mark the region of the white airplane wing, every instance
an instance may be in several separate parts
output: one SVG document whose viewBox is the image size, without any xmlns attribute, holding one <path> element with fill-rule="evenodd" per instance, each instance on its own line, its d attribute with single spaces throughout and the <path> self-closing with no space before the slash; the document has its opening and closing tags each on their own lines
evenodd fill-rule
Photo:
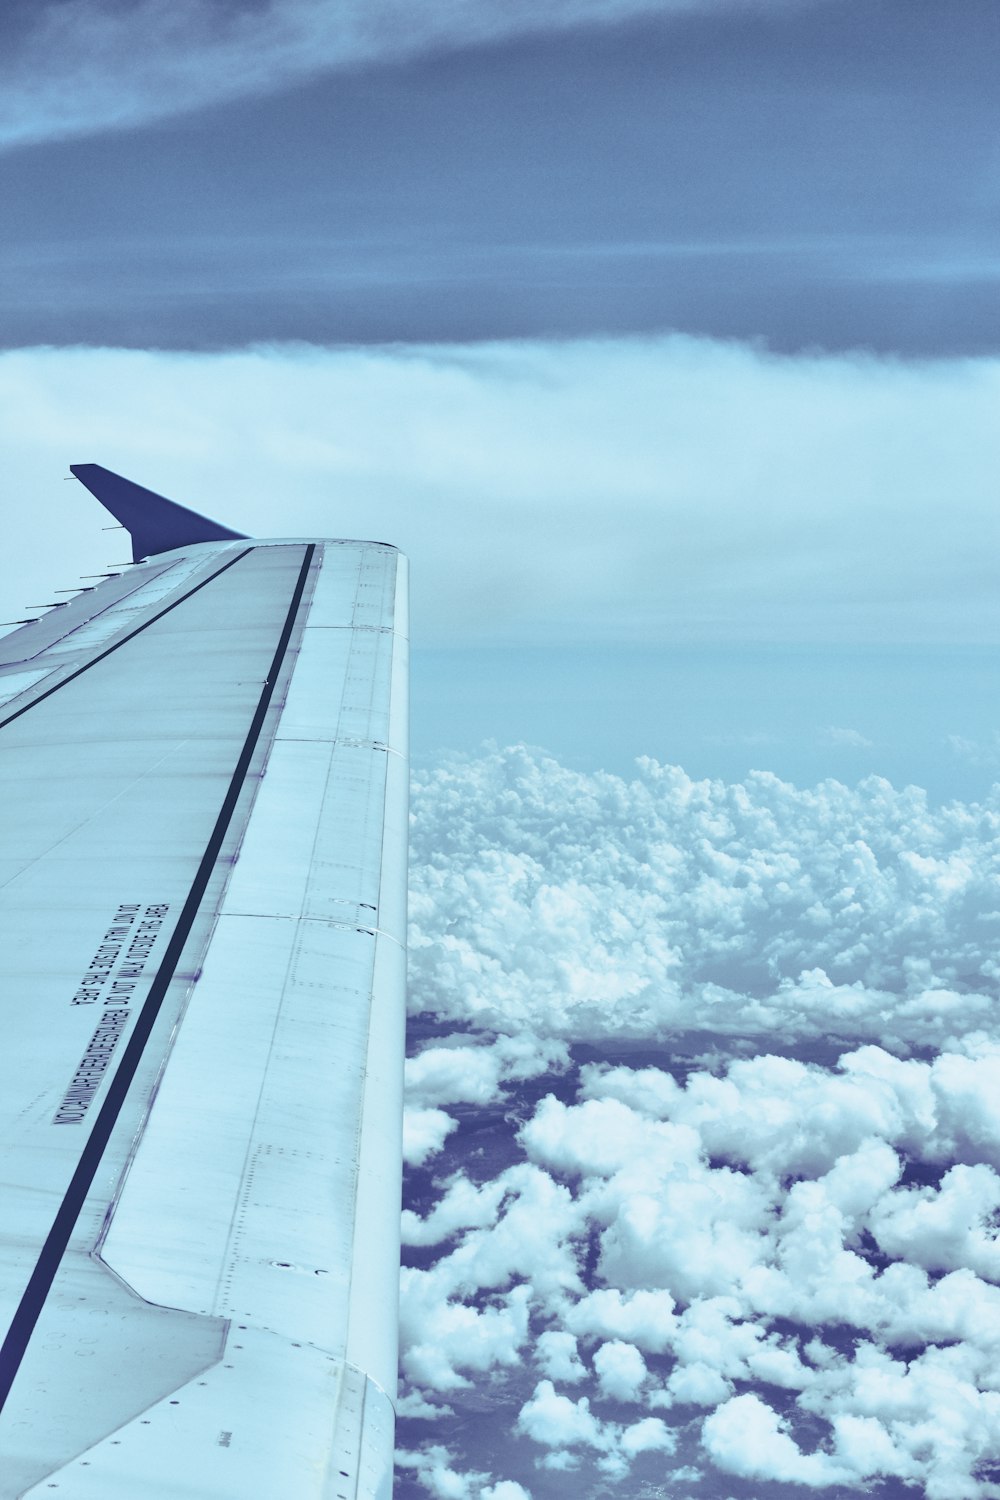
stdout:
<svg viewBox="0 0 1000 1500">
<path fill-rule="evenodd" d="M 392 546 L 374 542 L 247 539 L 90 464 L 74 470 L 130 530 L 139 562 L 0 641 L 0 1474 L 0 1496 L 86 1500 L 385 1500 L 390 1495 L 395 1392 L 405 948 L 407 777 L 406 562 Z"/>
</svg>

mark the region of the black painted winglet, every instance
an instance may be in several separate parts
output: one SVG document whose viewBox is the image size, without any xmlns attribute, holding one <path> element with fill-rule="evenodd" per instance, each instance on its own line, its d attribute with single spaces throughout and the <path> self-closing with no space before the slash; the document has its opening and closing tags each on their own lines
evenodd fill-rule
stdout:
<svg viewBox="0 0 1000 1500">
<path fill-rule="evenodd" d="M 230 529 L 133 482 L 97 464 L 70 464 L 70 471 L 131 534 L 135 561 L 180 547 L 200 542 L 244 539 L 246 535 Z"/>
</svg>

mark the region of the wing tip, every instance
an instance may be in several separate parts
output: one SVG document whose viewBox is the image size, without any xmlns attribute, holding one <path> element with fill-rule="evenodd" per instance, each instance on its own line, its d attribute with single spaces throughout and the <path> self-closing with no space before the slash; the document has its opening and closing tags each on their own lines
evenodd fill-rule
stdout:
<svg viewBox="0 0 1000 1500">
<path fill-rule="evenodd" d="M 193 544 L 209 541 L 245 540 L 246 535 L 176 503 L 96 463 L 70 463 L 70 473 L 131 533 L 134 560 Z"/>
</svg>

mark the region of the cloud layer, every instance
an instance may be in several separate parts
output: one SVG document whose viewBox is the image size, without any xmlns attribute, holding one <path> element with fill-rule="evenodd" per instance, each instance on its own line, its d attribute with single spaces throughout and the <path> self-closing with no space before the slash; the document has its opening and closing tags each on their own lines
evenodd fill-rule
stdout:
<svg viewBox="0 0 1000 1500">
<path fill-rule="evenodd" d="M 1000 519 L 991 476 L 1000 470 L 1000 438 L 995 420 L 1000 364 L 990 359 L 906 365 L 862 356 L 774 358 L 750 347 L 678 338 L 340 350 L 281 348 L 211 356 L 95 350 L 12 351 L 0 357 L 0 428 L 12 530 L 0 571 L 0 591 L 15 609 L 114 557 L 100 543 L 98 511 L 89 498 L 57 481 L 69 461 L 98 461 L 246 532 L 386 536 L 410 554 L 414 565 L 414 636 L 423 645 L 601 642 L 636 645 L 724 641 L 987 641 L 1000 639 L 1000 609 L 990 557 L 1000 548 Z M 45 554 L 34 544 L 39 510 L 49 521 Z"/>
<path fill-rule="evenodd" d="M 611 775 L 577 773 L 533 752 L 517 748 L 468 761 L 455 760 L 416 778 L 412 890 L 411 994 L 414 1005 L 461 1023 L 581 1041 L 664 1036 L 690 1030 L 804 1043 L 828 1036 L 876 1039 L 900 1052 L 994 1026 L 997 963 L 994 952 L 1000 872 L 1000 805 L 932 807 L 918 788 L 899 791 L 875 776 L 852 789 L 833 781 L 802 791 L 767 773 L 753 773 L 743 785 L 691 780 L 681 769 L 643 760 L 631 784 Z"/>
<path fill-rule="evenodd" d="M 438 1174 L 403 1226 L 412 1261 L 403 1278 L 404 1375 L 424 1417 L 488 1389 L 509 1411 L 508 1477 L 540 1500 L 563 1493 L 596 1494 L 607 1480 L 696 1486 L 714 1472 L 782 1496 L 806 1489 L 896 1495 L 903 1486 L 934 1500 L 983 1500 L 1000 1495 L 1000 1116 L 994 1083 L 1000 1054 L 994 939 L 1000 806 L 928 808 L 921 793 L 872 780 L 852 789 L 830 782 L 804 792 L 761 774 L 738 786 L 693 782 L 679 770 L 644 762 L 635 781 L 581 774 L 520 748 L 438 766 L 414 788 L 413 1007 L 439 1028 L 409 1063 L 413 1106 L 467 1123 L 477 1110 L 505 1108 L 517 1132 L 504 1161 L 463 1154 L 464 1124 L 436 1158 Z M 497 1473 L 447 1453 L 455 1494 L 477 1500 Z M 431 1445 L 419 1462 L 427 1494 L 449 1494 Z M 629 1041 L 630 1062 L 582 1061 Z"/>
</svg>

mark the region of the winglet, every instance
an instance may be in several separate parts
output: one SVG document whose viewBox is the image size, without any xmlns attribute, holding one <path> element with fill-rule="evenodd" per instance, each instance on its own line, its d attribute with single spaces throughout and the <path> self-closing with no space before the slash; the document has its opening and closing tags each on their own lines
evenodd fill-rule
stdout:
<svg viewBox="0 0 1000 1500">
<path fill-rule="evenodd" d="M 183 546 L 201 542 L 241 539 L 245 536 L 151 491 L 97 464 L 70 464 L 70 471 L 131 534 L 134 561 Z"/>
</svg>

